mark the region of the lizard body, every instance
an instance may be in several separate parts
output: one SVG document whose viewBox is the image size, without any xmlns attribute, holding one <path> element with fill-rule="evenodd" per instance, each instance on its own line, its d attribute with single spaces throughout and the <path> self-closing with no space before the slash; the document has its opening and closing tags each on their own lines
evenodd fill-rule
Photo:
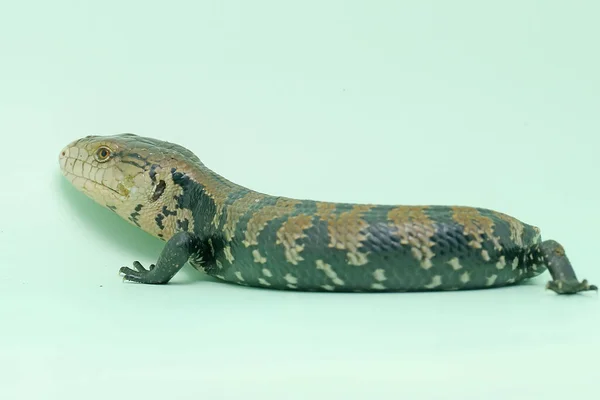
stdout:
<svg viewBox="0 0 600 400">
<path fill-rule="evenodd" d="M 123 267 L 119 270 L 126 280 L 151 284 L 166 284 L 186 262 L 217 279 L 238 284 L 274 289 L 317 291 L 411 291 L 477 289 L 505 286 L 523 281 L 549 270 L 553 278 L 546 286 L 559 294 L 570 294 L 598 288 L 577 279 L 562 246 L 554 240 L 541 241 L 540 229 L 508 215 L 492 210 L 465 206 L 352 204 L 302 200 L 263 194 L 233 183 L 209 169 L 189 150 L 176 144 L 132 134 L 89 136 L 72 142 L 61 151 L 59 160 L 62 172 L 76 188 L 136 226 L 166 242 L 159 259 L 147 269 L 135 260 L 133 268 Z"/>
</svg>

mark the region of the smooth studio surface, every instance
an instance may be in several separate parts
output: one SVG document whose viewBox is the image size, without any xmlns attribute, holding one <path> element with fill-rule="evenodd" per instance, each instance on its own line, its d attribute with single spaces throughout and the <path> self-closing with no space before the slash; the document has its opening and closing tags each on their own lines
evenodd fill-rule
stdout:
<svg viewBox="0 0 600 400">
<path fill-rule="evenodd" d="M 222 399 L 300 399 L 307 398 L 514 399 L 582 397 L 598 392 L 600 341 L 600 298 L 594 293 L 562 297 L 544 289 L 548 274 L 523 285 L 501 289 L 444 293 L 370 294 L 294 293 L 245 288 L 216 282 L 187 267 L 166 287 L 123 283 L 117 269 L 139 259 L 145 266 L 155 261 L 164 245 L 74 190 L 59 173 L 58 152 L 71 140 L 90 134 L 136 133 L 178 143 L 195 152 L 208 167 L 235 182 L 265 193 L 320 200 L 393 204 L 456 204 L 493 208 L 540 227 L 543 237 L 562 242 L 580 278 L 600 285 L 597 233 L 600 225 L 597 148 L 600 58 L 594 50 L 600 30 L 595 22 L 599 6 L 585 1 L 513 1 L 500 3 L 423 1 L 411 5 L 400 2 L 212 2 L 174 1 L 154 6 L 142 1 L 90 3 L 60 0 L 51 4 L 39 1 L 0 6 L 0 133 L 2 137 L 0 251 L 0 397 L 10 399 L 131 398 Z"/>
</svg>

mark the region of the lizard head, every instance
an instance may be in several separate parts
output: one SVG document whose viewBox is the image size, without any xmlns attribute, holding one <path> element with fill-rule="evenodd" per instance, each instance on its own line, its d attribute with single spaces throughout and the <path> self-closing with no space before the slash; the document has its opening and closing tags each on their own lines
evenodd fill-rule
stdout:
<svg viewBox="0 0 600 400">
<path fill-rule="evenodd" d="M 110 209 L 125 219 L 146 231 L 165 240 L 173 234 L 175 224 L 184 220 L 184 210 L 178 210 L 177 200 L 183 190 L 182 186 L 175 181 L 173 171 L 188 172 L 192 169 L 202 165 L 197 157 L 187 149 L 175 144 L 129 133 L 109 136 L 89 136 L 73 141 L 60 151 L 59 156 L 60 167 L 63 174 L 76 188 L 101 205 Z"/>
</svg>

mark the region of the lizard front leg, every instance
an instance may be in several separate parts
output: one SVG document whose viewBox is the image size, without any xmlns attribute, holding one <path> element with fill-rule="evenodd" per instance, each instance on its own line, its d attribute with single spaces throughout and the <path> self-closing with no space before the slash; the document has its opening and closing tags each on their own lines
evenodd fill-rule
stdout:
<svg viewBox="0 0 600 400">
<path fill-rule="evenodd" d="M 157 261 L 155 264 L 150 265 L 149 269 L 145 269 L 138 260 L 133 262 L 135 270 L 128 267 L 120 267 L 120 273 L 124 275 L 124 280 L 147 284 L 167 284 L 191 257 L 200 258 L 205 250 L 200 239 L 192 233 L 184 231 L 176 234 L 168 240 Z"/>
</svg>

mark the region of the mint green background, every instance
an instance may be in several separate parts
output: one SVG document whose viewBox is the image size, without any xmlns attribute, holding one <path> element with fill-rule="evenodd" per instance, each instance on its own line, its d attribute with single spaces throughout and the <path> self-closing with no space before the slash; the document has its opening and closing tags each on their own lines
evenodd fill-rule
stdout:
<svg viewBox="0 0 600 400">
<path fill-rule="evenodd" d="M 547 274 L 526 285 L 496 290 L 449 293 L 373 295 L 288 293 L 242 288 L 213 282 L 187 267 L 166 287 L 122 283 L 117 268 L 138 259 L 147 265 L 156 259 L 162 245 L 73 190 L 59 174 L 57 152 L 71 140 L 89 134 L 137 133 L 180 143 L 196 152 L 208 166 L 233 181 L 267 193 L 334 201 L 423 204 L 461 204 L 494 208 L 541 227 L 544 237 L 561 241 L 580 276 L 600 285 L 598 247 L 598 149 L 600 81 L 598 3 L 593 1 L 245 1 L 54 1 L 1 2 L 0 9 L 0 134 L 2 138 L 0 220 L 0 396 L 5 399 L 136 398 L 152 399 L 303 398 L 516 399 L 582 397 L 599 392 L 600 304 L 595 293 L 564 298 L 544 290 Z"/>
</svg>

